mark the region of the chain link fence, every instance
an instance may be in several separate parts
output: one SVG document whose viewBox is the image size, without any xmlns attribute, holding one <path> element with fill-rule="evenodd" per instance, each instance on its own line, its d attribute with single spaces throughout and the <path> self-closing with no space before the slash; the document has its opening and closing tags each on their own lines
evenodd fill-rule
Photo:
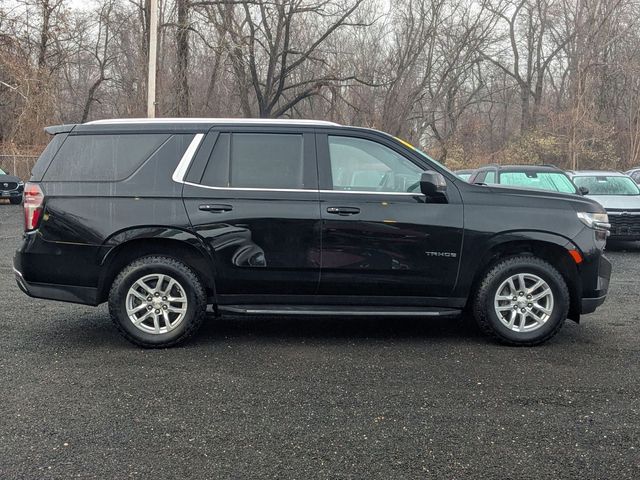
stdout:
<svg viewBox="0 0 640 480">
<path fill-rule="evenodd" d="M 30 177 L 32 168 L 33 168 L 38 158 L 36 155 L 24 155 L 0 154 L 0 169 L 9 174 L 17 176 L 26 181 Z"/>
</svg>

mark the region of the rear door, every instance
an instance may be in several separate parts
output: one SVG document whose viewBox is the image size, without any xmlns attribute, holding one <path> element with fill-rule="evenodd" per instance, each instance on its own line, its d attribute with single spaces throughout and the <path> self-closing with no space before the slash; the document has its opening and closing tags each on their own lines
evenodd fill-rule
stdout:
<svg viewBox="0 0 640 480">
<path fill-rule="evenodd" d="M 336 130 L 318 134 L 317 138 L 321 188 L 321 213 L 323 221 L 322 266 L 320 288 L 320 294 L 338 297 L 350 302 L 363 302 L 365 297 L 385 297 L 388 304 L 409 304 L 409 296 L 420 302 L 429 297 L 442 297 L 450 294 L 456 282 L 463 232 L 462 205 L 458 191 L 453 182 L 449 181 L 446 201 L 428 198 L 421 193 L 418 182 L 427 165 L 421 162 L 405 147 L 385 136 L 345 130 Z"/>
<path fill-rule="evenodd" d="M 183 193 L 185 205 L 193 228 L 207 243 L 214 256 L 217 297 L 221 303 L 266 303 L 278 300 L 264 295 L 287 297 L 287 301 L 296 302 L 296 297 L 316 294 L 319 281 L 320 257 L 320 223 L 315 138 L 312 130 L 301 128 L 260 127 L 228 128 L 221 127 L 212 129 L 205 138 L 187 175 Z"/>
</svg>

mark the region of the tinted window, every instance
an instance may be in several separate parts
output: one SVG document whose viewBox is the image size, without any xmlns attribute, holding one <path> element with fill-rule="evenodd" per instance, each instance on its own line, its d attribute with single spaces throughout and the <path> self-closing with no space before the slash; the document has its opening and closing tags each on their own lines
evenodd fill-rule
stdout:
<svg viewBox="0 0 640 480">
<path fill-rule="evenodd" d="M 166 134 L 116 134 L 112 135 L 85 135 L 69 136 L 57 153 L 54 160 L 46 173 L 46 180 L 53 181 L 106 181 L 123 180 L 129 176 L 156 150 L 171 136 Z"/>
<path fill-rule="evenodd" d="M 638 172 L 635 172 L 631 175 L 634 180 L 636 183 L 640 183 L 640 171 L 636 171 Z"/>
<path fill-rule="evenodd" d="M 221 187 L 244 188 L 291 189 L 317 188 L 317 185 L 310 181 L 305 182 L 304 137 L 298 134 L 260 133 L 221 133 L 217 140 L 202 178 L 202 184 Z"/>
<path fill-rule="evenodd" d="M 230 156 L 229 181 L 231 187 L 284 188 L 292 188 L 299 189 L 304 187 L 303 171 L 304 167 L 303 139 L 302 135 L 285 134 L 249 134 L 241 133 L 232 135 L 231 139 Z"/>
<path fill-rule="evenodd" d="M 496 182 L 496 175 L 495 171 L 488 171 L 485 176 L 483 183 L 488 184 L 495 184 Z"/>
<path fill-rule="evenodd" d="M 576 188 L 569 178 L 564 173 L 542 172 L 502 172 L 500 175 L 500 184 L 553 191 L 568 193 L 576 193 Z"/>
<path fill-rule="evenodd" d="M 387 147 L 376 142 L 358 138 L 334 136 L 329 136 L 329 151 L 330 155 L 333 189 L 347 191 L 400 192 L 419 191 L 419 182 L 423 170 L 404 157 Z"/>
<path fill-rule="evenodd" d="M 41 180 L 44 173 L 48 167 L 52 159 L 69 134 L 64 133 L 55 135 L 41 154 L 38 159 L 32 170 L 32 180 L 37 181 Z"/>
</svg>

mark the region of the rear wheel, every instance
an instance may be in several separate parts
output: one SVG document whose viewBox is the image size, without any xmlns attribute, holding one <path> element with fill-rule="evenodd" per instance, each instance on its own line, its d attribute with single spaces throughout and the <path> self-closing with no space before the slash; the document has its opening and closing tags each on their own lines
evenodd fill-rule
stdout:
<svg viewBox="0 0 640 480">
<path fill-rule="evenodd" d="M 174 346 L 186 340 L 199 328 L 204 318 L 206 309 L 206 295 L 203 285 L 195 273 L 185 264 L 171 257 L 150 256 L 138 259 L 123 269 L 114 281 L 109 294 L 109 307 L 112 320 L 121 333 L 130 341 L 140 346 L 151 348 L 160 348 Z"/>
<path fill-rule="evenodd" d="M 552 337 L 559 331 L 567 317 L 570 301 L 568 289 L 562 275 L 551 265 L 542 259 L 531 256 L 518 256 L 505 259 L 493 266 L 485 276 L 477 290 L 473 307 L 476 320 L 483 331 L 505 343 L 515 345 L 536 345 L 544 342 Z"/>
</svg>

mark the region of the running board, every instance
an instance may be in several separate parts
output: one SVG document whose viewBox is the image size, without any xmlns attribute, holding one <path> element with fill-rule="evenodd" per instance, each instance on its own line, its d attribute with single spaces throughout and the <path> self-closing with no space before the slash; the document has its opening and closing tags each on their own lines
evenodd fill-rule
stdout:
<svg viewBox="0 0 640 480">
<path fill-rule="evenodd" d="M 447 317 L 462 314 L 460 309 L 425 307 L 374 307 L 352 306 L 284 305 L 217 305 L 217 311 L 225 313 L 252 315 L 287 315 L 310 316 L 371 316 L 384 317 L 388 316 L 405 317 Z"/>
</svg>

